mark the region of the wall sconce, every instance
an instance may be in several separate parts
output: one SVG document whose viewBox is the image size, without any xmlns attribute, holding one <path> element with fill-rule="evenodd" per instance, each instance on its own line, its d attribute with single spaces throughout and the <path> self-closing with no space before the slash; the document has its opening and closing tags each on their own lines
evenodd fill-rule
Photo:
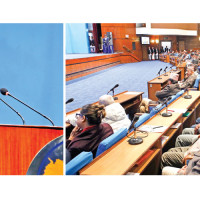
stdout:
<svg viewBox="0 0 200 200">
<path fill-rule="evenodd" d="M 199 42 L 200 40 L 200 35 L 199 37 Z"/>
<path fill-rule="evenodd" d="M 151 43 L 154 43 L 154 40 L 151 40 Z"/>
<path fill-rule="evenodd" d="M 157 45 L 159 42 L 159 40 L 157 38 L 156 41 Z"/>
</svg>

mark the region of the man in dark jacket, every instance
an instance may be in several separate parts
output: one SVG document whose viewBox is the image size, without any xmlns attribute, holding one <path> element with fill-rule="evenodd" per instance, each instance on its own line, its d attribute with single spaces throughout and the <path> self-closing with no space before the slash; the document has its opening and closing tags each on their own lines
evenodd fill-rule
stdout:
<svg viewBox="0 0 200 200">
<path fill-rule="evenodd" d="M 159 103 L 163 103 L 168 97 L 174 95 L 180 91 L 181 90 L 178 83 L 178 79 L 179 75 L 174 73 L 172 73 L 171 72 L 170 77 L 168 81 L 168 85 L 163 89 L 161 91 L 157 91 L 156 93 L 156 97 L 158 98 Z"/>
</svg>

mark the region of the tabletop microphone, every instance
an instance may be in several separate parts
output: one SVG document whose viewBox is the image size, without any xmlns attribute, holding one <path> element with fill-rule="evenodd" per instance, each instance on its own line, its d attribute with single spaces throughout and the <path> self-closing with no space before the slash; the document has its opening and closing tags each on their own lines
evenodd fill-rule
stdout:
<svg viewBox="0 0 200 200">
<path fill-rule="evenodd" d="M 42 114 L 28 105 L 15 97 L 9 93 L 7 89 L 6 88 L 2 88 L 0 89 L 1 93 L 1 94 L 10 96 L 21 103 L 26 106 L 32 110 L 45 118 L 50 121 L 53 126 L 54 126 L 54 124 L 51 119 L 50 119 L 46 116 Z"/>
<path fill-rule="evenodd" d="M 68 99 L 65 103 L 66 104 L 70 103 L 74 101 L 74 98 L 72 98 Z"/>
<path fill-rule="evenodd" d="M 139 116 L 138 115 L 134 115 L 134 117 L 132 121 L 130 126 L 129 127 L 128 131 L 127 132 L 127 138 L 128 136 L 128 135 L 131 131 L 133 127 L 134 129 L 134 136 L 133 137 L 129 137 L 130 139 L 128 141 L 129 144 L 134 145 L 139 144 L 143 142 L 143 139 L 139 137 L 137 137 L 136 132 L 135 124 L 137 120 L 138 122 Z"/>
<path fill-rule="evenodd" d="M 19 112 L 18 112 L 8 104 L 2 99 L 0 97 L 0 100 L 10 108 L 22 119 L 23 125 L 25 125 L 25 122 L 23 118 Z"/>
<path fill-rule="evenodd" d="M 166 112 L 161 114 L 163 115 L 161 116 L 165 117 L 169 117 L 173 115 L 172 114 L 171 112 L 168 112 L 168 104 L 167 103 L 173 98 L 171 96 L 169 97 L 162 103 L 161 107 L 164 105 L 166 105 Z"/>
<path fill-rule="evenodd" d="M 185 90 L 183 91 L 188 93 L 183 97 L 186 99 L 191 99 L 192 97 L 192 95 L 189 95 L 189 86 L 188 86 L 184 89 Z"/>
<path fill-rule="evenodd" d="M 113 92 L 113 97 L 114 95 L 114 89 L 118 87 L 119 85 L 120 84 L 116 84 L 113 88 L 110 89 L 110 91 L 109 90 L 107 94 L 109 94 L 109 92 L 113 91 L 111 92 Z M 114 101 L 115 100 L 119 99 L 117 98 L 119 97 L 114 97 Z"/>
<path fill-rule="evenodd" d="M 158 76 L 160 76 L 160 72 L 162 71 L 162 68 L 161 68 L 158 73 Z M 163 79 L 160 77 L 158 77 L 158 79 Z"/>
<path fill-rule="evenodd" d="M 166 70 L 168 67 L 167 65 L 164 70 L 165 74 L 164 76 L 169 76 L 166 74 Z"/>
</svg>

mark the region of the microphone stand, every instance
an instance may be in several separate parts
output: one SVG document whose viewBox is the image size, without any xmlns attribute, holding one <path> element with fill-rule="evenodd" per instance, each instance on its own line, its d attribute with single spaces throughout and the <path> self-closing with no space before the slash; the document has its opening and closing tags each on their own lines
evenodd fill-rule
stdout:
<svg viewBox="0 0 200 200">
<path fill-rule="evenodd" d="M 107 94 L 108 94 L 112 91 L 113 94 L 112 95 L 114 100 L 118 100 L 118 97 L 114 97 L 114 89 L 110 90 Z"/>
<path fill-rule="evenodd" d="M 191 99 L 192 97 L 192 95 L 189 95 L 189 89 L 188 88 L 186 89 L 187 93 L 184 97 L 186 99 Z"/>
<path fill-rule="evenodd" d="M 172 116 L 172 113 L 170 112 L 168 112 L 168 106 L 166 101 L 166 112 L 164 113 L 162 113 L 162 117 L 168 117 Z"/>
<path fill-rule="evenodd" d="M 158 74 L 159 75 L 158 79 L 162 79 L 160 76 L 160 72 L 162 71 L 159 71 Z"/>
<path fill-rule="evenodd" d="M 137 132 L 135 126 L 134 128 L 134 137 L 129 139 L 128 142 L 129 144 L 134 145 L 140 144 L 144 141 L 142 140 L 144 139 L 137 137 L 136 132 Z M 129 130 L 127 134 L 129 134 L 130 131 Z"/>
<path fill-rule="evenodd" d="M 51 119 L 50 119 L 46 116 L 42 114 L 36 110 L 26 104 L 20 100 L 13 96 L 9 93 L 6 95 L 10 96 L 21 103 L 29 108 L 37 113 L 45 118 L 51 122 L 54 127 L 54 124 Z"/>
<path fill-rule="evenodd" d="M 164 71 L 165 71 L 165 72 L 164 76 L 168 76 L 168 74 L 166 74 L 166 72 L 167 66 Z"/>
<path fill-rule="evenodd" d="M 0 97 L 0 100 L 4 103 L 10 108 L 19 116 L 20 116 L 21 120 L 22 118 L 23 125 L 25 125 L 25 122 L 23 118 L 20 114 L 19 112 L 18 112 L 14 109 L 2 99 Z"/>
</svg>

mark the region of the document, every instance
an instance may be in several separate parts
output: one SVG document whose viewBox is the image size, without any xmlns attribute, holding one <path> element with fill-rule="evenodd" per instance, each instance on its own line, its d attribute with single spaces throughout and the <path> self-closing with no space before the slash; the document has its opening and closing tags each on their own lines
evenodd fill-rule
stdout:
<svg viewBox="0 0 200 200">
<path fill-rule="evenodd" d="M 170 127 L 174 129 L 180 128 L 178 127 L 182 124 L 181 123 L 177 123 L 173 125 Z"/>
<path fill-rule="evenodd" d="M 184 113 L 188 110 L 186 109 L 180 109 L 172 108 L 168 108 L 168 111 L 171 112 Z"/>
<path fill-rule="evenodd" d="M 161 126 L 157 125 L 159 126 L 153 125 L 143 125 L 142 127 L 137 130 L 141 131 L 152 132 L 157 132 L 161 133 L 165 131 L 168 127 L 166 126 Z"/>
<path fill-rule="evenodd" d="M 127 92 L 123 94 L 132 95 L 137 95 L 141 92 Z"/>
</svg>

